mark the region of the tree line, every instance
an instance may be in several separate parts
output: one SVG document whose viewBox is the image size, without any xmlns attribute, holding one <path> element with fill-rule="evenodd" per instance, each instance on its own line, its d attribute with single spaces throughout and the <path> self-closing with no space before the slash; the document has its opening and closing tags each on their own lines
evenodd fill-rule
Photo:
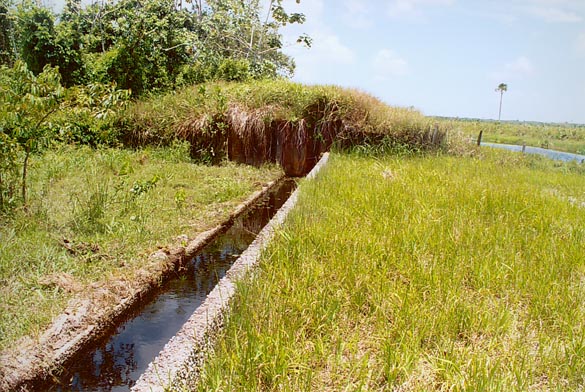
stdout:
<svg viewBox="0 0 585 392">
<path fill-rule="evenodd" d="M 116 84 L 119 88 L 131 90 L 133 95 L 216 79 L 243 80 L 291 75 L 294 70 L 294 61 L 282 52 L 283 40 L 279 30 L 282 26 L 292 23 L 304 23 L 304 14 L 286 13 L 281 0 L 263 2 L 256 0 L 125 0 L 110 1 L 98 0 L 87 6 L 82 6 L 81 0 L 67 0 L 61 13 L 57 15 L 51 10 L 31 0 L 23 0 L 15 4 L 10 0 L 0 0 L 0 64 L 11 66 L 20 58 L 35 75 L 41 73 L 45 66 L 58 67 L 64 87 L 95 82 Z M 311 39 L 302 35 L 298 41 L 308 45 Z"/>
<path fill-rule="evenodd" d="M 80 0 L 67 0 L 60 15 L 32 0 L 0 0 L 0 213 L 19 205 L 26 207 L 27 189 L 26 183 L 29 157 L 55 140 L 92 145 L 116 143 L 116 128 L 112 123 L 113 115 L 129 98 L 213 80 L 242 81 L 291 76 L 294 70 L 294 60 L 282 52 L 284 43 L 280 30 L 284 25 L 305 22 L 304 14 L 286 12 L 281 0 L 97 0 L 85 7 Z M 310 46 L 310 37 L 300 36 L 296 42 Z"/>
</svg>

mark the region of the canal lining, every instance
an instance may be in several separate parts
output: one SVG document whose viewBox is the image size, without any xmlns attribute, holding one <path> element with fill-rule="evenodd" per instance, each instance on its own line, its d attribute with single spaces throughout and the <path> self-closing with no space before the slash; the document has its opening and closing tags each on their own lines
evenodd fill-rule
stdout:
<svg viewBox="0 0 585 392">
<path fill-rule="evenodd" d="M 199 235 L 185 246 L 180 246 L 169 251 L 160 250 L 150 256 L 148 265 L 141 273 L 138 279 L 122 281 L 107 287 L 96 287 L 89 297 L 72 301 L 64 313 L 55 319 L 50 327 L 36 342 L 28 338 L 22 339 L 11 348 L 0 355 L 0 391 L 27 391 L 58 373 L 65 364 L 77 355 L 79 351 L 104 335 L 123 314 L 133 308 L 158 287 L 161 281 L 168 276 L 228 228 L 236 218 L 245 213 L 250 207 L 278 185 L 281 179 L 269 183 L 261 190 L 254 193 L 244 202 L 239 205 L 225 222 Z M 95 307 L 94 302 L 101 305 Z"/>
<path fill-rule="evenodd" d="M 199 373 L 207 354 L 212 347 L 217 333 L 222 326 L 225 315 L 229 308 L 229 303 L 235 292 L 235 283 L 245 276 L 247 272 L 258 264 L 259 257 L 271 240 L 276 229 L 283 224 L 286 217 L 297 202 L 299 190 L 297 189 L 262 230 L 251 244 L 234 263 L 229 270 L 207 297 L 203 304 L 198 308 L 181 329 L 167 344 L 132 388 L 132 392 L 163 392 L 169 389 L 182 389 L 199 377 Z M 325 153 L 306 178 L 311 180 L 327 162 L 329 154 Z"/>
</svg>

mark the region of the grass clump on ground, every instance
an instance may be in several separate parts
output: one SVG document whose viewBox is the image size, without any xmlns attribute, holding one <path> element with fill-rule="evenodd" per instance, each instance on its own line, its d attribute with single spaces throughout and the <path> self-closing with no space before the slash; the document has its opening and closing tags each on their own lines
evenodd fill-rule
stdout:
<svg viewBox="0 0 585 392">
<path fill-rule="evenodd" d="M 185 240 L 224 221 L 236 206 L 264 184 L 279 177 L 282 172 L 277 166 L 253 167 L 228 163 L 213 167 L 191 163 L 186 143 L 176 143 L 169 147 L 134 150 L 80 147 L 62 145 L 32 158 L 28 205 L 0 218 L 0 349 L 8 348 L 19 337 L 29 334 L 35 335 L 48 325 L 52 318 L 63 311 L 68 299 L 85 295 L 107 283 L 122 278 L 131 280 L 137 270 L 144 267 L 149 255 L 158 248 L 184 245 Z"/>
<path fill-rule="evenodd" d="M 204 369 L 197 390 L 316 390 L 385 390 L 408 391 L 447 390 L 581 390 L 585 384 L 585 254 L 585 171 L 581 165 L 551 162 L 539 157 L 485 150 L 475 157 L 415 156 L 399 158 L 392 156 L 334 155 L 315 181 L 303 183 L 298 206 L 265 254 L 255 276 L 240 283 L 227 323 Z"/>
</svg>

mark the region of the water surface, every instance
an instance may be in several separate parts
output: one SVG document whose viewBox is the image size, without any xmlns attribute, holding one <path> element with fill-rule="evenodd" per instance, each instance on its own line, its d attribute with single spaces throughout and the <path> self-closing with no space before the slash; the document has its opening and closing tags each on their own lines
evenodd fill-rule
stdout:
<svg viewBox="0 0 585 392">
<path fill-rule="evenodd" d="M 536 147 L 526 146 L 524 151 L 525 153 L 542 155 L 547 157 L 551 159 L 565 161 L 576 161 L 580 163 L 585 163 L 585 155 L 581 155 L 577 154 L 558 151 L 552 150 Z M 481 145 L 483 146 L 497 148 L 506 149 L 511 151 L 522 152 L 523 146 L 506 144 L 492 143 L 482 142 Z"/>
<path fill-rule="evenodd" d="M 106 337 L 85 350 L 65 366 L 65 371 L 59 378 L 38 386 L 37 391 L 129 391 L 167 342 L 174 336 L 229 269 L 233 263 L 248 246 L 288 198 L 296 186 L 295 180 L 286 180 L 278 187 L 265 196 L 248 212 L 236 219 L 229 229 L 201 251 L 187 264 L 186 269 L 163 284 L 161 288 L 147 298 L 137 307 L 124 316 Z"/>
</svg>

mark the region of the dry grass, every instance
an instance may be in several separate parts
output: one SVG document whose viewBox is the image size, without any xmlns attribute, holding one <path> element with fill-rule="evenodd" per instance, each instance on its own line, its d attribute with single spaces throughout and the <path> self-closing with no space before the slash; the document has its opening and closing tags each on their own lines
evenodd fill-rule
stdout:
<svg viewBox="0 0 585 392">
<path fill-rule="evenodd" d="M 263 150 L 267 150 L 267 143 L 284 128 L 299 128 L 297 134 L 307 131 L 315 133 L 316 138 L 325 140 L 330 144 L 335 140 L 343 147 L 358 144 L 376 143 L 385 138 L 396 144 L 406 144 L 422 150 L 445 145 L 448 128 L 410 108 L 390 107 L 378 99 L 362 91 L 334 86 L 307 86 L 286 81 L 262 81 L 251 83 L 215 83 L 186 88 L 171 94 L 136 103 L 122 115 L 120 122 L 126 142 L 133 145 L 142 145 L 146 143 L 166 143 L 178 137 L 199 145 L 191 152 L 202 153 L 213 147 L 215 154 L 227 152 L 230 133 L 236 133 L 244 142 L 245 148 L 249 149 L 259 142 L 264 143 Z M 207 142 L 211 136 L 213 143 Z"/>
</svg>

